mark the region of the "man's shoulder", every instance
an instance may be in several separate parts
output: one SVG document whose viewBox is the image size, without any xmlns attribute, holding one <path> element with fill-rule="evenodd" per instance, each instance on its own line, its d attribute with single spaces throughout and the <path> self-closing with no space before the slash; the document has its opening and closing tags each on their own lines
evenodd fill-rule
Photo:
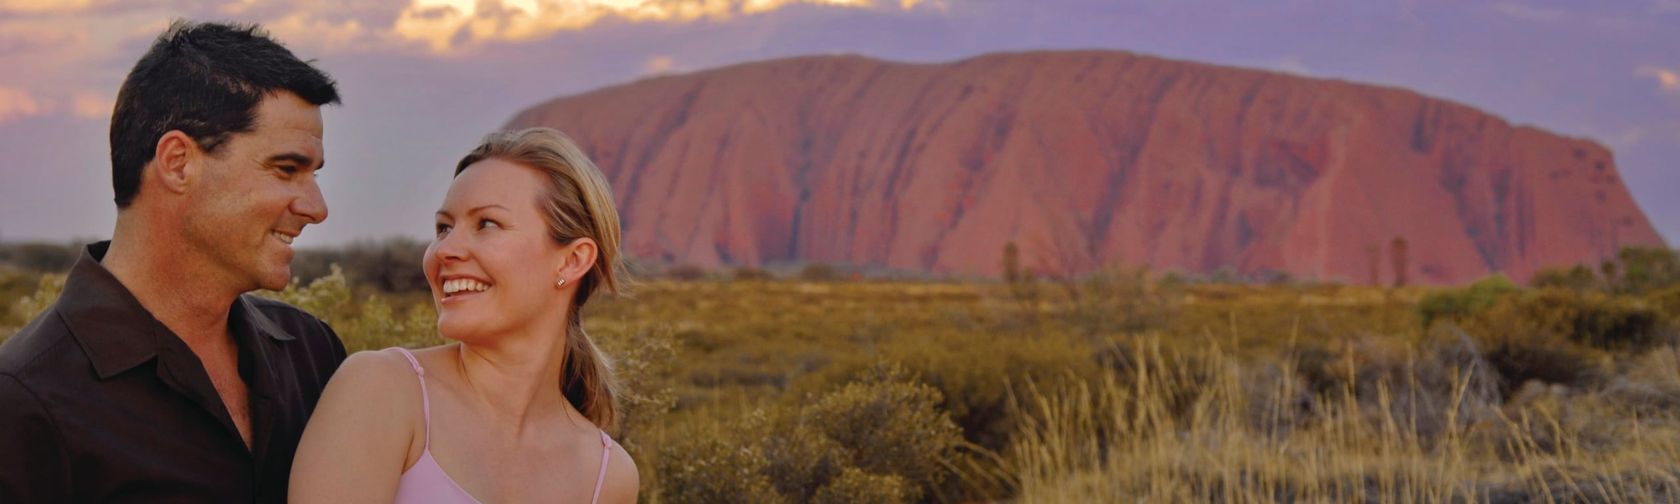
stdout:
<svg viewBox="0 0 1680 504">
<path fill-rule="evenodd" d="M 66 349 L 66 345 L 74 345 L 69 331 L 58 314 L 55 306 L 40 314 L 16 333 L 0 343 L 0 373 L 20 380 L 25 376 L 42 368 L 39 364 Z M 49 366 L 44 369 L 54 368 Z"/>
</svg>

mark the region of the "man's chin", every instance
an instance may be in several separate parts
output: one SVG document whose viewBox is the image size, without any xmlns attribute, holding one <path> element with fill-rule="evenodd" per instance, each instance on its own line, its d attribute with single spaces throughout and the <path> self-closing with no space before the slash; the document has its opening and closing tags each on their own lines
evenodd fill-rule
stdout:
<svg viewBox="0 0 1680 504">
<path fill-rule="evenodd" d="M 289 267 L 285 267 L 278 270 L 271 270 L 260 276 L 258 280 L 259 287 L 266 290 L 281 291 L 285 289 L 289 284 L 291 280 L 291 273 Z"/>
</svg>

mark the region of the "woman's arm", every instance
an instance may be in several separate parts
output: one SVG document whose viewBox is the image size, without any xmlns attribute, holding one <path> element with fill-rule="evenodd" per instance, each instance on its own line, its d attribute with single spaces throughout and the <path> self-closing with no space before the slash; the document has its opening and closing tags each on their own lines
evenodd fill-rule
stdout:
<svg viewBox="0 0 1680 504">
<path fill-rule="evenodd" d="M 289 491 L 289 501 L 295 503 L 390 503 L 394 499 L 400 475 L 411 462 L 411 452 L 420 452 L 423 428 L 418 376 L 402 356 L 389 352 L 360 352 L 348 358 L 330 380 L 304 432 L 293 463 Z"/>
</svg>

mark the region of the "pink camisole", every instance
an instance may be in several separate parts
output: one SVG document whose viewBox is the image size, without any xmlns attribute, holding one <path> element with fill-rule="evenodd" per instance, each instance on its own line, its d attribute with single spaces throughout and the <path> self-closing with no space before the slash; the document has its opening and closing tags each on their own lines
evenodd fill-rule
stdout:
<svg viewBox="0 0 1680 504">
<path fill-rule="evenodd" d="M 400 477 L 394 503 L 399 504 L 452 504 L 457 503 L 480 504 L 478 500 L 461 488 L 442 468 L 431 455 L 429 448 L 430 417 L 429 400 L 425 385 L 424 370 L 409 350 L 393 347 L 410 362 L 419 379 L 422 395 L 422 404 L 426 433 L 426 445 L 420 457 L 413 466 L 404 471 Z M 601 437 L 603 448 L 600 467 L 590 503 L 598 503 L 604 481 L 613 441 L 603 430 Z"/>
</svg>

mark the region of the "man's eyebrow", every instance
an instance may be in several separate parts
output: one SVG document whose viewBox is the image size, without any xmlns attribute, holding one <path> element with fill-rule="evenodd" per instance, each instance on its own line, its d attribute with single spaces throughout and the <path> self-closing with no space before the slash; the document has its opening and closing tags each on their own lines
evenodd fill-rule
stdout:
<svg viewBox="0 0 1680 504">
<path fill-rule="evenodd" d="M 307 167 L 313 165 L 315 160 L 309 156 L 304 154 L 292 152 L 272 155 L 267 159 L 267 163 L 272 164 L 284 162 L 288 162 Z M 324 167 L 325 163 L 323 158 L 321 166 L 314 168 L 318 171 Z"/>
</svg>

